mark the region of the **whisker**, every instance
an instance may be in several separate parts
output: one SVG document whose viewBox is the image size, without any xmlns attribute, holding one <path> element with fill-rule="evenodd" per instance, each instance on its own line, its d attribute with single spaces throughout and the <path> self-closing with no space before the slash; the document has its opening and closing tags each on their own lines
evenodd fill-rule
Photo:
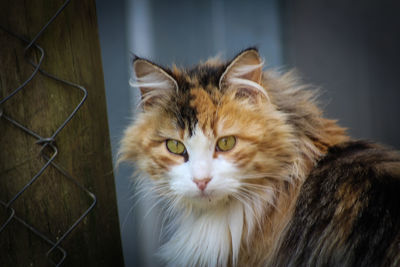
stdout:
<svg viewBox="0 0 400 267">
<path fill-rule="evenodd" d="M 236 193 L 232 195 L 244 205 L 248 208 L 245 210 L 251 213 L 250 215 L 255 221 L 257 226 L 260 230 L 261 232 L 262 228 L 259 216 L 256 215 L 259 215 L 255 213 L 254 208 L 250 205 L 251 201 L 249 203 L 241 197 L 245 197 L 245 199 L 250 200 L 251 200 L 249 197 L 242 194 L 240 194 Z M 250 230 L 250 225 L 248 225 L 248 234 L 250 234 L 251 228 Z"/>
<path fill-rule="evenodd" d="M 289 175 L 290 176 L 283 176 L 271 173 L 259 173 L 255 174 L 249 174 L 241 175 L 237 176 L 237 179 L 243 180 L 256 179 L 265 179 L 270 180 L 285 181 L 292 182 L 293 178 Z"/>
<path fill-rule="evenodd" d="M 147 217 L 155 207 L 159 205 L 163 200 L 162 198 L 158 198 L 148 210 L 144 216 L 142 217 L 146 218 L 147 218 Z"/>
<path fill-rule="evenodd" d="M 129 217 L 133 211 L 135 207 L 135 205 L 132 205 L 129 209 L 126 215 L 125 216 L 124 220 L 122 224 L 122 227 L 121 232 L 123 232 L 125 228 Z"/>
<path fill-rule="evenodd" d="M 257 198 L 258 197 L 265 201 L 279 212 L 281 212 L 280 211 L 274 202 L 275 196 L 275 194 L 272 199 L 268 196 L 257 194 Z M 248 192 L 246 193 L 250 193 L 254 194 L 254 191 L 245 187 L 243 187 L 239 189 Z M 275 188 L 270 187 L 266 186 L 264 186 L 264 189 L 267 189 L 273 191 L 271 192 L 275 191 Z M 262 191 L 264 193 L 268 193 L 263 190 Z"/>
<path fill-rule="evenodd" d="M 274 191 L 280 193 L 285 194 L 289 193 L 285 190 L 284 190 L 277 186 L 273 186 L 263 185 L 252 183 L 241 182 L 242 185 L 246 187 L 250 187 L 256 189 L 262 188 L 266 189 L 270 189 Z"/>
<path fill-rule="evenodd" d="M 260 195 L 256 195 L 259 197 L 277 210 L 278 210 L 278 208 L 274 202 L 273 201 L 275 198 L 275 196 L 272 197 L 272 200 L 270 196 Z M 253 191 L 246 188 L 242 188 L 242 190 L 246 190 L 249 193 L 253 193 Z M 265 190 L 264 193 L 266 193 Z"/>
</svg>

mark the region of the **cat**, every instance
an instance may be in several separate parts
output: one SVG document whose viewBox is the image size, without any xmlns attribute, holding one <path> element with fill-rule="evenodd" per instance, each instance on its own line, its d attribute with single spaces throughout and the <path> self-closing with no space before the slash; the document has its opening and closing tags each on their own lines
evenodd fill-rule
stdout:
<svg viewBox="0 0 400 267">
<path fill-rule="evenodd" d="M 166 266 L 400 266 L 400 158 L 397 153 L 370 142 L 351 140 L 335 120 L 325 119 L 317 105 L 316 93 L 300 83 L 294 72 L 281 73 L 263 70 L 263 61 L 256 48 L 247 48 L 227 63 L 212 59 L 188 69 L 166 68 L 137 56 L 132 64 L 137 78 L 134 84 L 141 92 L 141 110 L 133 122 L 125 131 L 120 145 L 120 160 L 134 163 L 138 173 L 136 179 L 143 190 L 150 190 L 158 195 L 166 217 L 169 238 L 160 249 L 159 255 Z"/>
</svg>

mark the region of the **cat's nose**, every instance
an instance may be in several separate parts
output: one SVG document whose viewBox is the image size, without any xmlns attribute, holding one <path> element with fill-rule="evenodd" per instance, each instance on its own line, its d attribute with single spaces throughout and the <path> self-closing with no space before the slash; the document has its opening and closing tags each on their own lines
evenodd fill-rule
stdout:
<svg viewBox="0 0 400 267">
<path fill-rule="evenodd" d="M 206 178 L 202 179 L 193 179 L 193 181 L 201 191 L 204 191 L 207 185 L 211 180 L 211 178 Z"/>
</svg>

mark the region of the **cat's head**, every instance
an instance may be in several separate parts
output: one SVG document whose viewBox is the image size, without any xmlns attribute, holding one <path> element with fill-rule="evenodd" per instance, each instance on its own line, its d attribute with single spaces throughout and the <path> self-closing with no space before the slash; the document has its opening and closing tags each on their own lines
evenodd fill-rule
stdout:
<svg viewBox="0 0 400 267">
<path fill-rule="evenodd" d="M 231 61 L 227 63 L 209 61 L 188 70 L 173 68 L 172 70 L 164 68 L 144 59 L 136 58 L 133 66 L 137 77 L 136 86 L 140 88 L 142 96 L 142 109 L 133 123 L 126 131 L 121 146 L 122 159 L 134 162 L 144 178 L 152 181 L 154 191 L 178 206 L 205 207 L 210 208 L 216 205 L 224 205 L 230 201 L 238 200 L 242 202 L 251 201 L 255 194 L 262 194 L 272 202 L 274 197 L 274 185 L 289 177 L 295 152 L 292 129 L 286 122 L 286 117 L 274 104 L 268 93 L 268 84 L 264 84 L 261 59 L 257 50 L 251 48 L 240 53 Z"/>
</svg>

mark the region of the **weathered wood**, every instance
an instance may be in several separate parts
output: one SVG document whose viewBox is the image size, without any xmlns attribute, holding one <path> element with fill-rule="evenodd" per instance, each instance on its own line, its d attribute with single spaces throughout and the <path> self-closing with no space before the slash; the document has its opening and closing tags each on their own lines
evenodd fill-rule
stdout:
<svg viewBox="0 0 400 267">
<path fill-rule="evenodd" d="M 55 162 L 63 167 L 81 183 L 97 196 L 97 205 L 89 215 L 67 238 L 61 245 L 69 253 L 63 266 L 123 266 L 123 261 L 118 220 L 104 88 L 94 0 L 72 0 L 63 12 L 47 29 L 37 42 L 46 52 L 42 68 L 62 78 L 83 85 L 88 91 L 88 99 L 75 116 L 56 138 L 56 144 L 59 149 Z M 91 199 L 51 165 L 44 173 L 13 205 L 17 215 L 55 241 L 60 237 L 91 203 Z M 4 113 L 44 137 L 49 137 L 67 117 L 82 98 L 82 92 L 38 74 L 26 87 L 3 106 Z M 39 155 L 40 146 L 36 144 L 36 140 L 0 117 L 0 200 L 7 202 L 29 181 L 45 162 Z M 19 223 L 13 220 L 0 235 L 0 266 L 45 266 L 49 264 L 45 255 L 50 246 Z M 64 0 L 38 0 L 34 1 L 12 0 L 1 0 L 0 5 L 0 24 L 12 31 L 29 38 L 33 37 L 62 4 Z M 7 95 L 28 77 L 34 69 L 24 59 L 24 43 L 0 29 L 0 99 Z M 6 218 L 6 210 L 0 205 L 0 227 Z M 36 60 L 39 54 L 35 51 L 29 55 Z M 55 253 L 50 257 L 57 258 L 59 254 Z"/>
</svg>

